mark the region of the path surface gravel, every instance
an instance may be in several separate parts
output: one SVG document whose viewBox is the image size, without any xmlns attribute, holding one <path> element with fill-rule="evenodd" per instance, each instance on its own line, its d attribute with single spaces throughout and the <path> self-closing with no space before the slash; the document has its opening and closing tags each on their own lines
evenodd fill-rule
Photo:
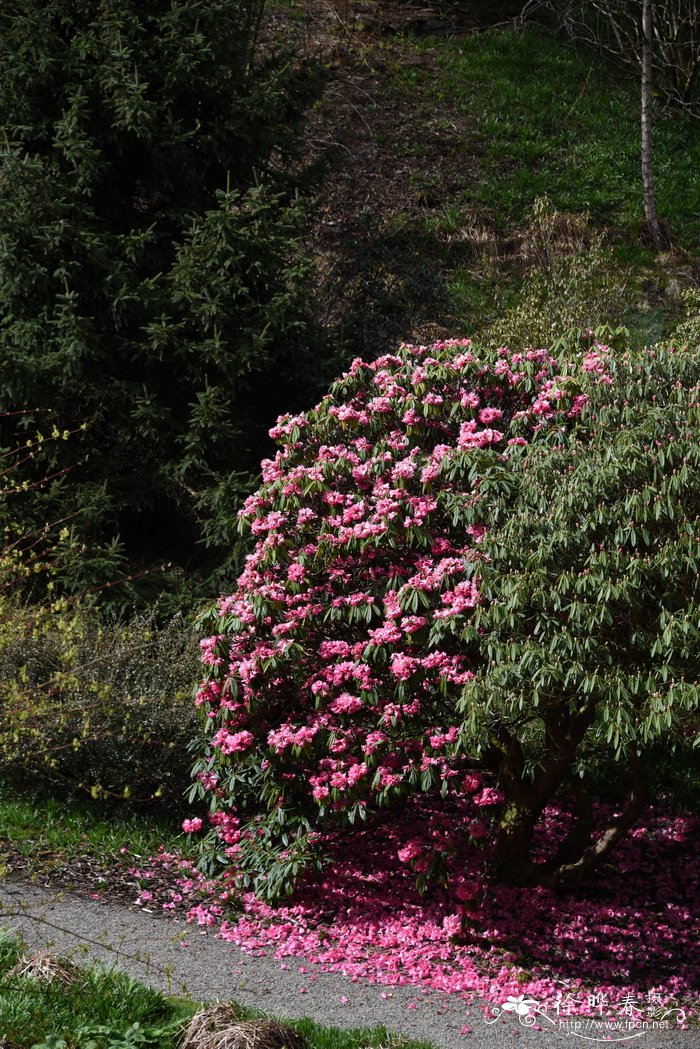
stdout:
<svg viewBox="0 0 700 1049">
<path fill-rule="evenodd" d="M 542 1019 L 543 1031 L 529 1030 L 511 1012 L 489 1025 L 478 1005 L 466 1006 L 459 998 L 409 987 L 384 987 L 317 970 L 303 959 L 285 959 L 284 966 L 271 956 L 251 957 L 212 935 L 187 924 L 104 900 L 89 899 L 63 891 L 7 879 L 0 882 L 0 926 L 22 935 L 31 948 L 49 947 L 78 961 L 96 961 L 125 970 L 144 982 L 172 994 L 184 994 L 196 1000 L 232 1000 L 287 1018 L 310 1017 L 320 1023 L 342 1027 L 371 1027 L 380 1025 L 414 1039 L 430 1041 L 437 1049 L 493 1049 L 510 1046 L 535 1049 L 546 1044 L 550 1047 L 604 1044 L 638 1045 L 644 1049 L 700 1049 L 700 1029 L 640 1032 L 612 1032 L 603 1030 L 553 1026 Z M 471 1033 L 461 1033 L 465 1026 L 471 1027 Z"/>
</svg>

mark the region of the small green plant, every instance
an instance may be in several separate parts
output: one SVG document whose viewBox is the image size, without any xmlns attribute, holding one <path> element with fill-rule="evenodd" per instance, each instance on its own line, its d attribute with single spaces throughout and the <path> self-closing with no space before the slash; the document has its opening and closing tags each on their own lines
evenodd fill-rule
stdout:
<svg viewBox="0 0 700 1049">
<path fill-rule="evenodd" d="M 700 345 L 700 288 L 688 289 L 683 293 L 682 298 L 684 309 L 684 314 L 674 330 L 672 336 L 672 341 L 678 345 Z"/>
<path fill-rule="evenodd" d="M 156 1047 L 171 1043 L 180 1026 L 178 1022 L 156 1027 L 145 1027 L 136 1021 L 125 1030 L 119 1026 L 86 1024 L 76 1027 L 68 1038 L 49 1033 L 41 1042 L 35 1044 L 31 1049 L 137 1049 L 137 1047 Z"/>
<path fill-rule="evenodd" d="M 499 320 L 483 333 L 483 338 L 492 344 L 520 348 L 548 346 L 561 334 L 572 329 L 594 330 L 604 323 L 620 323 L 630 305 L 629 272 L 615 263 L 613 252 L 605 246 L 603 234 L 591 228 L 587 214 L 573 214 L 557 211 L 547 196 L 536 199 L 519 247 L 520 259 L 526 270 L 516 301 L 499 312 Z"/>
<path fill-rule="evenodd" d="M 137 1046 L 173 1047 L 183 1018 L 195 1010 L 193 1004 L 173 1002 L 157 991 L 140 983 L 123 973 L 98 967 L 82 968 L 64 966 L 73 974 L 71 980 L 37 979 L 16 972 L 22 953 L 16 941 L 6 934 L 0 934 L 0 1030 L 12 1043 L 27 1049 L 38 1044 L 50 1049 L 133 1049 Z"/>
</svg>

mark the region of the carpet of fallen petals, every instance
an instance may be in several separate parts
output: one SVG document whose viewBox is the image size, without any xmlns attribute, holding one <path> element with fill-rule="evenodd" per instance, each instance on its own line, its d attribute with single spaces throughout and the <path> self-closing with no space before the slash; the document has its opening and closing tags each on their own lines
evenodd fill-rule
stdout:
<svg viewBox="0 0 700 1049">
<path fill-rule="evenodd" d="M 427 851 L 436 834 L 459 842 L 459 809 L 446 813 L 439 802 L 424 798 L 413 800 L 393 822 L 362 828 L 327 841 L 329 859 L 323 875 L 312 878 L 285 904 L 272 906 L 235 889 L 232 873 L 215 880 L 205 878 L 191 862 L 165 851 L 131 872 L 142 889 L 136 903 L 173 912 L 218 935 L 248 953 L 300 958 L 324 970 L 383 985 L 413 985 L 460 995 L 466 1001 L 500 1002 L 526 995 L 542 1007 L 573 1015 L 611 1015 L 633 1000 L 661 1010 L 680 1007 L 691 1022 L 700 1015 L 700 820 L 652 808 L 606 866 L 576 892 L 483 885 L 481 871 L 488 844 L 453 851 L 451 883 L 419 895 L 415 886 L 415 857 Z M 566 827 L 567 813 L 549 807 L 542 821 L 539 838 L 543 853 Z M 148 883 L 170 886 L 155 899 Z"/>
</svg>

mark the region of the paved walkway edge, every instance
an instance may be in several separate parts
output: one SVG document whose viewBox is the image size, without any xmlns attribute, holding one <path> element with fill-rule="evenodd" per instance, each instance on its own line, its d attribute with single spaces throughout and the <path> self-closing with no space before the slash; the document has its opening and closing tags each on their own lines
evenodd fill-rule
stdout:
<svg viewBox="0 0 700 1049">
<path fill-rule="evenodd" d="M 0 881 L 0 926 L 22 937 L 31 948 L 47 947 L 78 962 L 96 962 L 125 970 L 141 981 L 173 995 L 184 995 L 198 1001 L 233 1000 L 280 1017 L 295 1018 L 306 1016 L 322 1024 L 343 1027 L 383 1027 L 409 1038 L 428 1041 L 437 1049 L 495 1049 L 509 1045 L 532 1049 L 546 1045 L 551 1047 L 616 1044 L 603 1037 L 593 1039 L 549 1028 L 537 1032 L 522 1025 L 512 1013 L 495 1023 L 487 1024 L 480 1006 L 468 1006 L 456 995 L 443 995 L 413 987 L 386 987 L 321 971 L 301 958 L 281 962 L 270 956 L 249 956 L 227 943 L 188 924 L 103 900 L 87 899 L 71 893 L 6 879 Z M 646 1049 L 700 1049 L 700 1029 L 647 1032 L 618 1044 Z"/>
</svg>

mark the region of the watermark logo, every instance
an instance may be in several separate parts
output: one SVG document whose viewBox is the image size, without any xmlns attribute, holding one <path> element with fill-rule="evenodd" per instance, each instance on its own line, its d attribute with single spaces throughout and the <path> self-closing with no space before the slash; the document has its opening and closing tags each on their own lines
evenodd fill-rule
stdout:
<svg viewBox="0 0 700 1049">
<path fill-rule="evenodd" d="M 524 995 L 510 996 L 500 1004 L 491 1006 L 486 1023 L 492 1024 L 503 1018 L 504 1014 L 511 1014 L 524 1027 L 541 1030 L 546 1023 L 563 1034 L 589 1041 L 610 1043 L 632 1041 L 655 1031 L 675 1029 L 686 1021 L 686 1012 L 675 1003 L 661 1000 L 656 992 L 650 991 L 645 996 L 628 994 L 613 1003 L 608 1000 L 608 995 L 601 992 L 578 999 L 569 994 L 559 995 L 553 1004 L 544 1007 L 535 999 Z"/>
</svg>

